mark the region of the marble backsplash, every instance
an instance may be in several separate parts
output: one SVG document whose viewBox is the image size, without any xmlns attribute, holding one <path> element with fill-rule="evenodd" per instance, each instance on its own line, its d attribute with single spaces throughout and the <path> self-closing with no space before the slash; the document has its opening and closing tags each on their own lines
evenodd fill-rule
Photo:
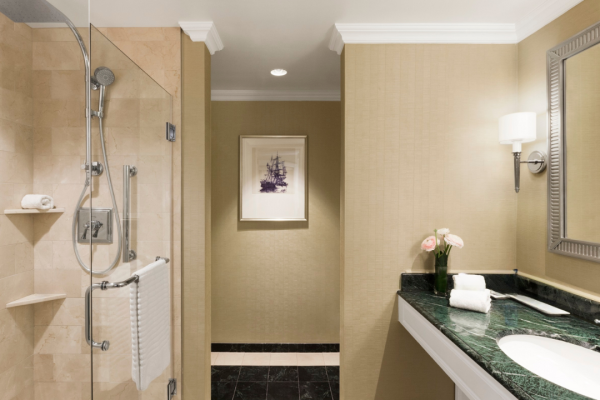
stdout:
<svg viewBox="0 0 600 400">
<path fill-rule="evenodd" d="M 592 322 L 597 319 L 600 319 L 600 303 L 534 280 L 518 275 L 518 272 L 513 274 L 483 274 L 488 288 L 501 293 L 515 293 L 525 295 L 567 311 L 576 316 Z M 401 291 L 433 291 L 434 277 L 434 273 L 402 273 L 400 279 Z M 448 285 L 448 291 L 452 290 L 453 286 L 453 274 L 449 274 Z"/>
</svg>

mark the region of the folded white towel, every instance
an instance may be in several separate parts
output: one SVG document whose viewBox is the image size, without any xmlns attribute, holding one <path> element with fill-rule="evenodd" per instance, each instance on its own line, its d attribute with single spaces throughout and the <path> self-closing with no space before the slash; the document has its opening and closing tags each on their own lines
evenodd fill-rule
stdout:
<svg viewBox="0 0 600 400">
<path fill-rule="evenodd" d="M 35 209 L 48 210 L 54 208 L 54 199 L 50 196 L 38 194 L 29 194 L 24 196 L 21 202 L 21 207 L 24 209 Z"/>
<path fill-rule="evenodd" d="M 491 306 L 490 290 L 487 289 L 479 291 L 467 290 L 461 290 L 453 289 L 450 294 L 450 301 L 449 299 L 450 306 L 484 313 L 488 312 Z"/>
<path fill-rule="evenodd" d="M 454 285 L 454 289 L 461 290 L 474 290 L 474 291 L 486 289 L 486 285 L 484 277 L 481 275 L 474 275 L 462 273 L 453 276 Z"/>
<path fill-rule="evenodd" d="M 145 390 L 153 380 L 160 376 L 171 363 L 171 337 L 170 296 L 169 269 L 164 260 L 161 259 L 135 272 L 139 278 L 138 282 L 131 285 L 130 290 L 130 305 L 132 344 L 132 379 L 136 384 L 138 390 Z"/>
</svg>

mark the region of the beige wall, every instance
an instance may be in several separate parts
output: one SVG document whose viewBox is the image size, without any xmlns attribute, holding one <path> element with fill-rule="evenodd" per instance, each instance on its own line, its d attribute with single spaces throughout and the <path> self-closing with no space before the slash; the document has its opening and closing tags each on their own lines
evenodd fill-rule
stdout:
<svg viewBox="0 0 600 400">
<path fill-rule="evenodd" d="M 32 50 L 31 29 L 23 24 L 15 24 L 0 13 L 0 399 L 33 399 L 33 306 L 26 306 L 7 309 L 5 304 L 33 293 L 33 216 L 4 215 L 4 209 L 19 208 L 22 196 L 32 190 L 33 176 L 33 109 L 31 71 Z"/>
<path fill-rule="evenodd" d="M 517 197 L 513 189 L 512 159 L 510 149 L 498 144 L 497 121 L 500 116 L 517 110 L 517 45 L 402 45 L 346 45 L 343 56 L 344 80 L 344 173 L 343 248 L 342 391 L 344 400 L 395 399 L 453 399 L 453 383 L 397 321 L 396 293 L 401 272 L 411 269 L 432 269 L 433 260 L 420 250 L 420 242 L 436 228 L 446 227 L 463 238 L 466 244 L 464 249 L 453 251 L 450 268 L 465 270 L 506 270 L 516 266 L 516 225 Z"/>
<path fill-rule="evenodd" d="M 187 399 L 210 399 L 211 393 L 210 375 L 211 311 L 211 187 L 211 137 L 210 133 L 211 121 L 211 82 L 211 56 L 204 42 L 193 43 L 182 31 L 182 109 L 182 229 L 182 348 L 186 350 L 182 355 L 182 370 L 181 395 Z"/>
<path fill-rule="evenodd" d="M 216 343 L 339 343 L 339 256 L 340 102 L 212 102 L 212 238 L 212 341 Z M 238 213 L 239 173 L 239 135 L 308 135 L 309 222 L 239 222 Z"/>
<path fill-rule="evenodd" d="M 547 174 L 535 175 L 523 172 L 518 204 L 517 267 L 523 272 L 577 289 L 581 289 L 589 294 L 600 294 L 600 264 L 554 254 L 547 252 L 546 220 L 547 206 Z M 518 72 L 519 76 L 519 111 L 534 111 L 538 113 L 538 141 L 523 146 L 523 154 L 528 154 L 535 149 L 547 151 L 547 128 L 546 51 L 584 29 L 600 20 L 600 0 L 586 0 L 518 44 L 519 58 Z"/>
</svg>

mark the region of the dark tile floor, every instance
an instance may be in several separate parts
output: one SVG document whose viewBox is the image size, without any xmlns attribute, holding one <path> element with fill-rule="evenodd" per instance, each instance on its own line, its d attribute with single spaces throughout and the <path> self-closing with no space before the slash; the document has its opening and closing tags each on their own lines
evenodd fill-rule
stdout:
<svg viewBox="0 0 600 400">
<path fill-rule="evenodd" d="M 301 366 L 297 367 L 275 366 L 212 366 L 212 376 L 211 380 L 212 400 L 339 400 L 339 367 L 327 366 Z"/>
</svg>

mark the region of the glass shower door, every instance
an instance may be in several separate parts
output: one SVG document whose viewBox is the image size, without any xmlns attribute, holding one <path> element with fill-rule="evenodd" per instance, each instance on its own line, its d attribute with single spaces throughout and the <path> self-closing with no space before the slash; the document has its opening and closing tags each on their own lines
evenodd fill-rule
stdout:
<svg viewBox="0 0 600 400">
<path fill-rule="evenodd" d="M 112 209 L 112 243 L 93 242 L 92 249 L 95 270 L 102 268 L 118 256 L 118 262 L 112 270 L 101 276 L 94 276 L 92 280 L 101 287 L 92 292 L 92 334 L 96 342 L 110 341 L 107 349 L 97 348 L 93 349 L 93 399 L 128 399 L 165 398 L 169 379 L 173 377 L 171 317 L 160 314 L 157 318 L 168 319 L 166 337 L 164 331 L 154 350 L 164 352 L 166 344 L 169 351 L 169 363 L 160 366 L 162 372 L 148 383 L 136 366 L 142 351 L 136 345 L 136 335 L 142 336 L 140 318 L 142 305 L 161 293 L 153 294 L 150 299 L 142 297 L 147 293 L 140 293 L 135 303 L 131 302 L 131 290 L 137 288 L 135 272 L 154 263 L 158 257 L 170 260 L 172 235 L 171 222 L 172 187 L 171 183 L 172 143 L 166 140 L 166 122 L 172 122 L 172 96 L 108 39 L 111 29 L 99 29 L 91 26 L 92 75 L 96 76 L 98 90 L 92 91 L 92 108 L 102 113 L 93 119 L 93 160 L 103 164 L 104 174 L 93 177 L 92 198 L 94 210 Z M 154 313 L 164 305 L 170 314 L 172 307 L 171 265 L 167 262 L 165 279 L 169 290 L 164 300 L 147 312 Z M 115 210 L 107 177 L 109 172 L 117 206 Z M 132 307 L 139 311 L 132 318 Z"/>
</svg>

